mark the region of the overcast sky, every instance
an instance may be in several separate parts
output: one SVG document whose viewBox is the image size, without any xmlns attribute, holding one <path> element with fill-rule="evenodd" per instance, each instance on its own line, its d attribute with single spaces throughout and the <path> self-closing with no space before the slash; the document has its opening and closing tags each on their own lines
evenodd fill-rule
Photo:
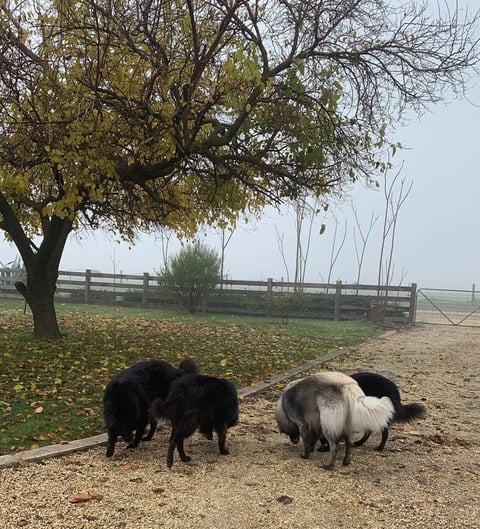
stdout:
<svg viewBox="0 0 480 529">
<path fill-rule="evenodd" d="M 437 106 L 421 118 L 398 130 L 394 138 L 408 148 L 396 154 L 395 161 L 397 168 L 403 163 L 401 177 L 414 186 L 399 213 L 394 258 L 395 271 L 392 283 L 415 284 L 424 288 L 471 289 L 474 282 L 480 290 L 480 132 L 480 83 L 469 91 L 469 101 L 455 101 Z M 269 209 L 260 221 L 236 229 L 227 247 L 225 257 L 225 272 L 231 279 L 292 279 L 294 274 L 295 246 L 295 221 L 292 214 L 281 214 Z M 76 235 L 68 241 L 61 264 L 61 270 L 83 270 L 88 268 L 104 272 L 142 273 L 159 271 L 163 263 L 161 244 L 158 236 L 143 237 L 132 247 L 98 233 L 80 240 Z M 332 270 L 331 281 L 356 282 L 358 268 L 354 247 L 353 229 L 354 223 L 350 203 L 352 199 L 366 231 L 373 211 L 379 216 L 368 242 L 360 283 L 376 284 L 382 227 L 382 217 L 385 200 L 382 190 L 376 191 L 357 185 L 343 203 L 333 208 L 337 219 L 337 249 L 347 223 L 345 243 Z M 328 277 L 335 223 L 331 215 L 317 220 L 313 231 L 305 280 L 312 282 L 324 282 Z M 16 248 L 2 240 L 0 234 L 0 262 L 8 263 L 17 256 Z M 220 238 L 217 233 L 205 237 L 208 244 L 220 250 Z M 278 247 L 279 234 L 284 237 L 284 253 L 288 267 L 288 274 Z M 179 243 L 171 241 L 169 247 L 170 255 L 178 250 Z M 478 9 L 478 0 L 468 0 L 471 11 Z M 327 223 L 326 233 L 319 235 L 320 223 Z"/>
</svg>

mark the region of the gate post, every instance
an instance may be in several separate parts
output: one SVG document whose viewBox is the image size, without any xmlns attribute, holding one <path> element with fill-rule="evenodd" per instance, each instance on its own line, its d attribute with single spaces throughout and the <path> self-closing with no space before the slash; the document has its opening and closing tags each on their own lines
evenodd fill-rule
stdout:
<svg viewBox="0 0 480 529">
<path fill-rule="evenodd" d="M 413 325 L 415 323 L 416 307 L 416 298 L 417 284 L 412 282 L 410 291 L 409 312 L 408 323 Z"/>
</svg>

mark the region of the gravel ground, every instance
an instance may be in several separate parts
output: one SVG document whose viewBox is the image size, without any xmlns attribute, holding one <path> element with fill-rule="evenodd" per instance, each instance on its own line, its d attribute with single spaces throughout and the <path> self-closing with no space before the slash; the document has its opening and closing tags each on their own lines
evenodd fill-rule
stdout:
<svg viewBox="0 0 480 529">
<path fill-rule="evenodd" d="M 24 527 L 36 529 L 167 528 L 225 529 L 360 528 L 394 528 L 471 529 L 480 525 L 480 498 L 479 398 L 480 328 L 421 326 L 372 341 L 329 363 L 326 368 L 349 372 L 366 369 L 384 374 L 398 382 L 404 402 L 423 402 L 427 408 L 427 417 L 410 425 L 393 425 L 384 453 L 373 451 L 380 438 L 371 438 L 367 444 L 354 450 L 352 462 L 347 468 L 341 465 L 341 455 L 333 472 L 320 468 L 328 454 L 317 452 L 307 461 L 300 458 L 300 447 L 292 445 L 277 431 L 273 411 L 279 388 L 242 399 L 240 425 L 230 430 L 227 440 L 230 456 L 218 456 L 216 444 L 196 435 L 186 441 L 186 450 L 194 459 L 185 465 L 176 458 L 170 471 L 165 466 L 167 429 L 164 425 L 151 443 L 144 443 L 135 451 L 127 451 L 120 442 L 113 458 L 107 461 L 102 447 L 62 457 L 0 470 L 0 527 L 6 529 Z"/>
</svg>

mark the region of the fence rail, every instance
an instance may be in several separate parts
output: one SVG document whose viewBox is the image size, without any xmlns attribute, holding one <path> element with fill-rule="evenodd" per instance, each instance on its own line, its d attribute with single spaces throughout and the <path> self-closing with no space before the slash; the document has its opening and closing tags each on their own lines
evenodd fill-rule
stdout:
<svg viewBox="0 0 480 529">
<path fill-rule="evenodd" d="M 414 323 L 415 317 L 416 283 L 409 286 L 384 286 L 356 284 L 345 284 L 340 281 L 334 284 L 316 283 L 299 283 L 277 281 L 270 278 L 265 281 L 233 280 L 223 280 L 205 301 L 201 310 L 208 312 L 220 312 L 236 314 L 267 314 L 281 310 L 271 302 L 285 299 L 286 295 L 301 291 L 303 298 L 302 307 L 291 316 L 316 317 L 338 320 L 356 319 L 367 317 L 376 321 L 393 321 L 397 323 Z M 178 300 L 161 287 L 158 276 L 147 273 L 134 275 L 95 272 L 87 269 L 83 272 L 60 271 L 57 282 L 56 299 L 60 301 L 92 304 L 96 303 L 115 304 L 129 306 L 152 306 L 177 304 Z M 23 279 L 18 273 L 12 274 L 10 269 L 0 269 L 0 296 L 19 297 L 14 286 L 16 281 Z"/>
</svg>

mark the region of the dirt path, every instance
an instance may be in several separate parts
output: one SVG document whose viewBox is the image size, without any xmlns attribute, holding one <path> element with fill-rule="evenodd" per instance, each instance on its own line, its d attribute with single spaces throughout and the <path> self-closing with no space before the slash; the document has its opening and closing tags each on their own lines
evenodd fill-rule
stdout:
<svg viewBox="0 0 480 529">
<path fill-rule="evenodd" d="M 479 436 L 480 414 L 480 329 L 424 326 L 373 341 L 328 364 L 327 368 L 350 371 L 365 369 L 376 371 L 395 379 L 400 388 L 404 402 L 423 401 L 428 409 L 427 418 L 410 425 L 394 425 L 384 453 L 374 452 L 378 437 L 354 451 L 351 466 L 343 467 L 339 463 L 331 473 L 321 469 L 327 455 L 316 452 L 308 462 L 299 457 L 300 450 L 276 431 L 273 413 L 277 390 L 244 399 L 241 404 L 241 423 L 230 431 L 227 441 L 231 454 L 225 457 L 217 456 L 216 445 L 194 435 L 185 445 L 194 460 L 184 465 L 176 459 L 172 470 L 167 470 L 165 464 L 167 429 L 157 432 L 154 440 L 131 452 L 119 445 L 113 460 L 106 460 L 103 447 L 56 459 L 0 470 L 0 528 L 9 529 L 24 527 L 36 529 L 124 528 L 267 529 L 317 528 L 326 529 L 391 528 L 472 529 L 478 526 L 480 518 L 480 447 Z M 90 501 L 72 504 L 72 496 L 86 492 Z"/>
</svg>

